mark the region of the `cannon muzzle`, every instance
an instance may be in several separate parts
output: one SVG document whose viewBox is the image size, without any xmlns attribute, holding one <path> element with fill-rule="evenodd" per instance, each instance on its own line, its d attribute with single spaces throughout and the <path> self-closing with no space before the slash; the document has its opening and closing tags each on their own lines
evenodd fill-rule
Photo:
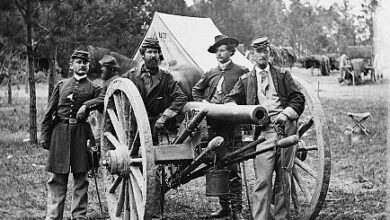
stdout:
<svg viewBox="0 0 390 220">
<path fill-rule="evenodd" d="M 247 105 L 225 104 L 218 104 L 198 102 L 188 102 L 184 107 L 183 112 L 193 110 L 204 109 L 208 111 L 207 116 L 208 119 L 221 120 L 237 124 L 249 124 L 264 125 L 268 123 L 268 114 L 267 110 L 263 107 L 259 105 Z"/>
</svg>

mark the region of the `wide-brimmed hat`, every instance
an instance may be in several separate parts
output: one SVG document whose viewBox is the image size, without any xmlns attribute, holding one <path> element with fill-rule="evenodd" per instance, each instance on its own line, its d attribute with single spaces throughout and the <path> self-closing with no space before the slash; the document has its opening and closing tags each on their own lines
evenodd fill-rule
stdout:
<svg viewBox="0 0 390 220">
<path fill-rule="evenodd" d="M 86 51 L 79 50 L 75 50 L 71 56 L 72 60 L 73 59 L 77 58 L 85 60 L 89 62 L 90 62 L 90 53 Z"/>
<path fill-rule="evenodd" d="M 217 48 L 222 45 L 234 45 L 236 47 L 238 46 L 239 42 L 237 39 L 229 37 L 225 35 L 218 35 L 216 36 L 215 37 L 215 43 L 211 46 L 208 48 L 208 52 L 212 53 L 216 53 Z"/>
<path fill-rule="evenodd" d="M 260 37 L 252 41 L 251 47 L 255 49 L 267 48 L 269 45 L 269 41 L 268 37 L 264 36 Z"/>
<path fill-rule="evenodd" d="M 103 66 L 104 66 L 117 70 L 120 68 L 115 58 L 116 57 L 114 57 L 110 55 L 104 55 L 102 59 L 99 62 L 100 65 Z"/>
</svg>

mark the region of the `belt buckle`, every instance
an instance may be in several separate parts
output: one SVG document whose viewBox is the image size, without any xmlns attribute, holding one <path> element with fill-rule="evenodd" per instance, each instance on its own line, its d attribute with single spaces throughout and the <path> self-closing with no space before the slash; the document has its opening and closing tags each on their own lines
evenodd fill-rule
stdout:
<svg viewBox="0 0 390 220">
<path fill-rule="evenodd" d="M 69 124 L 76 124 L 77 123 L 77 119 L 75 118 L 69 118 Z"/>
</svg>

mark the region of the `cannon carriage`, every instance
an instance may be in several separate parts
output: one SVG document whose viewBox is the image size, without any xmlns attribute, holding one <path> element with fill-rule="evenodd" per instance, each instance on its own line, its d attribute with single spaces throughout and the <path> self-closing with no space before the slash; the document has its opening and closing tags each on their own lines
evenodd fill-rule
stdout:
<svg viewBox="0 0 390 220">
<path fill-rule="evenodd" d="M 120 78 L 112 82 L 107 91 L 104 103 L 104 123 L 102 129 L 102 169 L 104 176 L 105 193 L 110 219 L 157 219 L 162 215 L 164 200 L 164 193 L 196 178 L 207 175 L 216 168 L 222 168 L 232 163 L 236 163 L 253 158 L 258 154 L 274 148 L 256 151 L 256 145 L 265 140 L 261 138 L 248 142 L 245 146 L 217 161 L 215 159 L 215 149 L 221 146 L 224 138 L 216 137 L 211 139 L 208 134 L 207 119 L 223 119 L 235 124 L 243 124 L 262 125 L 268 121 L 267 110 L 260 106 L 220 105 L 191 102 L 187 103 L 183 110 L 185 116 L 176 134 L 161 137 L 159 145 L 153 146 L 151 131 L 146 111 L 142 99 L 133 83 L 129 79 Z M 298 142 L 298 147 L 293 174 L 294 180 L 292 186 L 292 205 L 295 215 L 295 219 L 314 219 L 318 214 L 325 199 L 330 177 L 330 150 L 327 125 L 325 121 L 325 116 L 319 101 L 314 92 L 308 90 L 308 86 L 303 80 L 297 80 L 307 100 L 306 109 L 299 121 L 300 128 L 298 134 L 275 142 L 275 147 L 288 147 Z"/>
</svg>

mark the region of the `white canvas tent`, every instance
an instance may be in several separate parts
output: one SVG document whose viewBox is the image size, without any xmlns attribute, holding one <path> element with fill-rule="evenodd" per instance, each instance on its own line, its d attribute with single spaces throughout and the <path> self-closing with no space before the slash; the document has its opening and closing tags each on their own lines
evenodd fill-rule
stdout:
<svg viewBox="0 0 390 220">
<path fill-rule="evenodd" d="M 144 38 L 152 37 L 158 39 L 161 47 L 164 59 L 160 67 L 172 73 L 176 80 L 180 81 L 182 88 L 187 95 L 190 95 L 192 86 L 197 82 L 204 73 L 217 65 L 215 54 L 211 54 L 207 50 L 214 42 L 214 37 L 221 34 L 221 33 L 210 18 L 203 18 L 183 16 L 173 15 L 155 12 L 152 22 Z M 231 59 L 237 64 L 251 68 L 253 64 L 237 51 Z M 138 49 L 133 58 L 138 64 L 142 59 Z"/>
</svg>

